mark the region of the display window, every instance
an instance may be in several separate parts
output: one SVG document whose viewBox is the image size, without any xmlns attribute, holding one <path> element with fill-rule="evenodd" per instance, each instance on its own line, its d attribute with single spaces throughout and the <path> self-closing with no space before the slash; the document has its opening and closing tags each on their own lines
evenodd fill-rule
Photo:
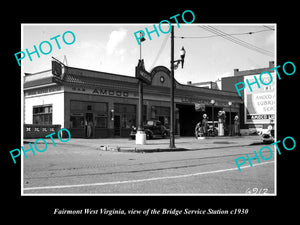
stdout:
<svg viewBox="0 0 300 225">
<path fill-rule="evenodd" d="M 99 128 L 107 128 L 108 120 L 108 108 L 107 103 L 99 102 L 93 102 L 83 101 L 71 100 L 70 103 L 70 109 L 71 113 L 70 118 L 70 127 L 73 128 L 84 128 L 87 124 L 89 121 L 94 127 Z M 87 119 L 87 114 L 89 115 Z"/>
<path fill-rule="evenodd" d="M 44 105 L 40 106 L 33 106 L 33 124 L 48 125 L 52 125 L 52 105 Z"/>
<path fill-rule="evenodd" d="M 71 113 L 70 122 L 70 128 L 83 128 L 84 126 L 84 117 L 83 113 Z"/>
<path fill-rule="evenodd" d="M 120 122 L 121 128 L 131 128 L 132 126 L 136 126 L 136 105 L 126 104 L 121 104 L 117 103 L 115 105 L 114 104 L 115 114 L 120 116 L 121 121 Z"/>
</svg>

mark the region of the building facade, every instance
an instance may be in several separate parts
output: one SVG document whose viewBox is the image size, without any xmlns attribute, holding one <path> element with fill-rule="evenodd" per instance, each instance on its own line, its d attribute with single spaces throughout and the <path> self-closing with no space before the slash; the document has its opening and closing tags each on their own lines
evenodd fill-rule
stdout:
<svg viewBox="0 0 300 225">
<path fill-rule="evenodd" d="M 87 137 L 94 138 L 121 137 L 128 137 L 132 127 L 137 125 L 138 107 L 138 80 L 134 77 L 64 66 L 58 70 L 52 65 L 53 69 L 32 74 L 25 74 L 24 81 L 24 137 L 36 137 L 45 135 L 53 125 L 62 128 L 67 128 L 71 133 L 72 138 L 78 137 L 83 138 Z M 216 122 L 218 110 L 225 110 L 227 117 L 228 126 L 230 113 L 232 118 L 240 111 L 241 100 L 236 92 L 211 89 L 180 84 L 175 80 L 175 134 L 182 136 L 193 136 L 195 125 L 201 120 L 205 112 L 211 121 L 212 117 L 212 110 L 211 99 L 215 100 L 214 109 L 214 118 Z M 151 85 L 144 84 L 144 89 L 143 121 L 154 119 L 160 120 L 168 129 L 170 122 L 170 70 L 163 66 L 158 66 L 151 70 L 152 81 Z M 200 111 L 195 108 L 199 103 L 203 106 Z M 231 106 L 227 105 L 230 100 Z"/>
</svg>

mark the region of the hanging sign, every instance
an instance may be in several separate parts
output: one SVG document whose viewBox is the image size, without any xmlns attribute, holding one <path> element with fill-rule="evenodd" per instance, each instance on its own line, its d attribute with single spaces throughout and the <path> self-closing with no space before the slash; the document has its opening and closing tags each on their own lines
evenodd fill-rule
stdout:
<svg viewBox="0 0 300 225">
<path fill-rule="evenodd" d="M 152 83 L 152 78 L 151 74 L 146 71 L 144 67 L 144 62 L 143 60 L 139 60 L 138 66 L 136 66 L 135 77 L 145 83 L 149 85 Z"/>
<path fill-rule="evenodd" d="M 195 103 L 195 111 L 200 112 L 204 112 L 205 110 L 205 104 L 203 103 Z"/>
</svg>

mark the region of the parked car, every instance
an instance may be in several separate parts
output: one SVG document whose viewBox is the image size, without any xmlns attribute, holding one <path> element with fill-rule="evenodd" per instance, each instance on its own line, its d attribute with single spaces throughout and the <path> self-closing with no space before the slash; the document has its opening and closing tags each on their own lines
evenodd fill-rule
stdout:
<svg viewBox="0 0 300 225">
<path fill-rule="evenodd" d="M 270 125 L 269 124 L 268 129 L 266 129 L 262 130 L 261 135 L 262 141 L 265 143 L 273 143 L 274 141 L 274 135 L 275 133 L 272 125 Z"/>
<path fill-rule="evenodd" d="M 146 135 L 146 139 L 159 138 L 164 138 L 169 135 L 169 130 L 158 120 L 149 120 L 144 126 L 144 130 Z M 132 139 L 135 139 L 136 131 L 137 133 L 137 128 L 134 126 L 133 126 L 131 131 L 130 136 Z"/>
</svg>

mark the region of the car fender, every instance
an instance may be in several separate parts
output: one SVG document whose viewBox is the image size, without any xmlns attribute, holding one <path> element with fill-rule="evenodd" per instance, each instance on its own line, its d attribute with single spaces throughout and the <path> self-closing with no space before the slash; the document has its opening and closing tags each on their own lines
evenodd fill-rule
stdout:
<svg viewBox="0 0 300 225">
<path fill-rule="evenodd" d="M 149 129 L 145 129 L 145 133 L 147 134 L 151 134 L 149 135 L 153 136 L 153 131 L 152 131 Z"/>
<path fill-rule="evenodd" d="M 145 133 L 147 137 L 148 136 L 147 140 L 148 139 L 151 139 L 153 136 L 153 132 L 151 130 L 147 129 L 145 129 Z"/>
</svg>

